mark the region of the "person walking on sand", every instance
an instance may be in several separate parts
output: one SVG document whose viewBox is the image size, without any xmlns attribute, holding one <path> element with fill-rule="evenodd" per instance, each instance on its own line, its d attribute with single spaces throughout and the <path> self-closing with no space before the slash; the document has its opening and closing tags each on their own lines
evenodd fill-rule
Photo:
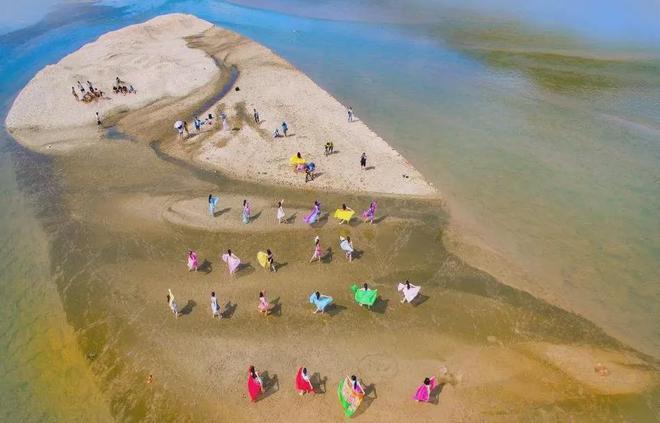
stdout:
<svg viewBox="0 0 660 423">
<path fill-rule="evenodd" d="M 80 100 L 76 92 L 74 87 L 72 85 L 71 89 L 72 87 L 72 94 L 76 100 L 76 101 L 80 101 Z"/>
<path fill-rule="evenodd" d="M 171 310 L 177 319 L 179 317 L 179 313 L 177 305 L 172 292 L 171 289 L 168 289 L 169 295 L 166 296 L 168 304 Z"/>
<path fill-rule="evenodd" d="M 276 214 L 277 220 L 279 224 L 286 223 L 287 223 L 285 219 L 286 215 L 286 214 L 283 208 L 283 204 L 284 200 L 283 199 L 278 202 L 277 214 L 276 212 Z"/>
<path fill-rule="evenodd" d="M 353 111 L 352 106 L 350 106 L 347 108 L 348 122 L 353 122 Z"/>
<path fill-rule="evenodd" d="M 202 123 L 200 119 L 196 116 L 195 115 L 193 122 L 193 124 L 195 128 L 197 133 L 199 133 L 201 130 Z"/>
<path fill-rule="evenodd" d="M 255 367 L 251 365 L 248 372 L 248 391 L 250 398 L 252 402 L 256 402 L 259 395 L 264 393 L 263 381 L 255 369 Z"/>
<path fill-rule="evenodd" d="M 181 140 L 183 139 L 184 129 L 184 122 L 182 121 L 176 121 L 174 124 L 174 128 L 176 129 L 178 134 L 178 138 Z"/>
<path fill-rule="evenodd" d="M 368 220 L 372 225 L 374 223 L 375 215 L 377 207 L 377 203 L 374 199 L 370 204 L 370 206 L 367 210 L 363 211 L 362 216 L 364 222 L 365 224 Z"/>
<path fill-rule="evenodd" d="M 215 291 L 211 292 L 211 297 L 210 302 L 212 314 L 212 318 L 222 318 L 221 310 L 215 292 L 213 292 Z"/>
<path fill-rule="evenodd" d="M 208 198 L 208 202 L 209 210 L 208 208 L 209 214 L 212 218 L 213 217 L 215 216 L 215 212 L 219 198 L 217 197 L 212 196 L 212 194 L 209 194 Z"/>
<path fill-rule="evenodd" d="M 83 85 L 82 85 L 80 81 L 77 81 L 78 88 L 81 92 L 83 94 L 85 93 L 85 89 Z"/>
<path fill-rule="evenodd" d="M 418 388 L 413 398 L 416 402 L 429 402 L 433 390 L 437 385 L 437 381 L 436 377 L 426 377 L 423 382 Z"/>
<path fill-rule="evenodd" d="M 101 121 L 98 110 L 96 113 L 97 126 L 101 127 Z"/>
<path fill-rule="evenodd" d="M 230 275 L 232 275 L 237 271 L 240 266 L 241 262 L 239 258 L 233 253 L 231 249 L 228 249 L 226 253 L 222 255 L 221 259 L 227 264 Z"/>
<path fill-rule="evenodd" d="M 258 308 L 259 312 L 266 316 L 269 314 L 270 305 L 264 291 L 259 292 L 259 301 Z"/>
<path fill-rule="evenodd" d="M 367 157 L 366 153 L 363 152 L 360 159 L 360 165 L 362 170 L 366 170 L 367 164 Z"/>
<path fill-rule="evenodd" d="M 401 303 L 411 303 L 416 298 L 420 291 L 421 287 L 413 285 L 407 280 L 403 283 L 398 283 L 397 289 L 402 295 Z"/>
<path fill-rule="evenodd" d="M 269 249 L 266 250 L 267 256 L 267 261 L 269 269 L 273 272 L 277 272 L 277 271 L 274 260 L 274 256 L 271 250 Z"/>
<path fill-rule="evenodd" d="M 260 118 L 259 114 L 256 109 L 253 109 L 253 115 L 255 123 L 258 124 L 260 123 Z"/>
<path fill-rule="evenodd" d="M 310 264 L 311 263 L 316 260 L 318 260 L 319 264 L 321 263 L 321 257 L 322 251 L 320 243 L 320 239 L 318 235 L 315 238 L 314 244 L 315 242 L 314 250 L 313 254 L 310 260 Z"/>
<path fill-rule="evenodd" d="M 188 253 L 187 259 L 187 263 L 189 271 L 197 271 L 198 269 L 198 257 L 196 252 L 192 250 L 189 250 Z"/>
<path fill-rule="evenodd" d="M 281 125 L 282 131 L 284 135 L 284 137 L 287 137 L 288 130 L 288 126 L 286 122 L 287 121 L 283 121 Z"/>
<path fill-rule="evenodd" d="M 333 302 L 333 298 L 329 296 L 320 294 L 321 292 L 317 291 L 311 295 L 309 299 L 310 303 L 314 305 L 317 309 L 312 312 L 315 314 L 319 312 L 323 314 L 325 309 Z"/>
<path fill-rule="evenodd" d="M 242 222 L 247 225 L 250 221 L 251 214 L 251 210 L 250 203 L 245 199 L 244 199 L 243 203 L 242 218 Z"/>
<path fill-rule="evenodd" d="M 352 242 L 349 235 L 345 238 L 341 236 L 340 237 L 340 247 L 345 253 L 345 255 L 349 262 L 352 262 L 352 258 L 354 250 Z"/>
<path fill-rule="evenodd" d="M 318 222 L 320 218 L 321 212 L 320 206 L 321 206 L 319 201 L 315 201 L 314 204 L 313 208 L 310 213 L 306 216 L 305 215 L 304 220 L 307 224 L 312 225 L 317 222 Z"/>
<path fill-rule="evenodd" d="M 304 395 L 308 393 L 314 393 L 314 388 L 312 384 L 306 367 L 302 367 L 298 369 L 295 380 L 296 389 L 299 393 L 300 396 Z"/>
<path fill-rule="evenodd" d="M 224 112 L 220 114 L 222 122 L 223 131 L 227 131 L 229 128 L 227 118 L 227 116 Z"/>
</svg>

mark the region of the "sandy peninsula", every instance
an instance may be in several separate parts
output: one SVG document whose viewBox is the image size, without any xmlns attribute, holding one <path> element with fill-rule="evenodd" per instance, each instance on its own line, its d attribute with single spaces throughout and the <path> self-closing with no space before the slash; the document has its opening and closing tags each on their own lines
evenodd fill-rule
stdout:
<svg viewBox="0 0 660 423">
<path fill-rule="evenodd" d="M 265 47 L 247 38 L 189 15 L 160 16 L 140 25 L 134 25 L 106 34 L 39 72 L 18 95 L 6 119 L 6 126 L 17 140 L 29 147 L 44 152 L 60 152 L 101 142 L 107 128 L 117 122 L 123 131 L 150 137 L 155 133 L 146 121 L 168 121 L 159 128 L 161 147 L 173 155 L 183 155 L 200 165 L 218 170 L 235 178 L 316 190 L 363 192 L 420 196 L 436 196 L 437 192 L 409 162 L 359 120 L 359 111 L 353 122 L 348 121 L 346 108 L 292 65 Z M 104 97 L 89 103 L 77 100 L 71 93 L 79 81 L 85 86 L 87 80 L 104 92 Z M 307 184 L 303 172 L 294 172 L 289 159 L 299 151 L 307 162 L 316 163 L 315 179 Z M 112 88 L 117 77 L 137 90 L 136 94 L 114 94 Z M 172 125 L 179 120 L 188 122 L 190 134 L 181 141 Z M 273 138 L 273 131 L 286 121 L 289 128 L 288 137 Z M 200 116 L 203 120 L 210 113 L 213 117 L 197 132 L 193 127 L 193 117 Z M 215 102 L 209 103 L 222 83 L 227 85 L 223 96 Z M 334 154 L 324 155 L 324 144 L 329 141 L 334 144 Z M 360 167 L 361 153 L 368 155 L 366 171 Z M 139 110 L 128 123 L 121 123 L 123 117 Z M 223 126 L 218 117 L 223 112 L 227 117 L 227 125 Z M 260 113 L 260 122 L 256 123 L 253 117 L 254 108 Z M 96 111 L 102 119 L 101 129 L 97 128 Z M 163 107 L 176 102 L 177 108 Z"/>
</svg>

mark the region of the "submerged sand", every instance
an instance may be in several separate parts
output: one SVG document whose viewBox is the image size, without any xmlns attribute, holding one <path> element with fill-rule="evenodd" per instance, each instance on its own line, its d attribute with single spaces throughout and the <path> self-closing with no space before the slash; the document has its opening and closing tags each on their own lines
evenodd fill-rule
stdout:
<svg viewBox="0 0 660 423">
<path fill-rule="evenodd" d="M 343 107 L 282 59 L 250 40 L 186 15 L 167 15 L 143 24 L 145 28 L 163 26 L 170 37 L 177 35 L 194 54 L 180 56 L 192 61 L 199 53 L 216 67 L 204 84 L 179 97 L 161 93 L 164 97 L 107 113 L 127 136 L 111 140 L 90 121 L 85 128 L 97 134 L 97 138 L 71 136 L 55 159 L 64 192 L 59 202 L 67 217 L 56 227 L 52 254 L 59 291 L 83 351 L 96 358 L 89 363 L 118 420 L 197 421 L 209 418 L 220 421 L 337 421 L 343 418 L 335 390 L 340 378 L 355 372 L 369 387 L 369 397 L 357 416 L 366 421 L 466 421 L 557 420 L 611 418 L 619 409 L 610 406 L 623 394 L 648 399 L 658 382 L 655 365 L 611 339 L 592 324 L 500 284 L 445 251 L 443 217 L 438 215 L 438 202 L 404 197 L 379 198 L 378 224 L 339 225 L 331 218 L 312 228 L 301 222 L 313 200 L 320 199 L 327 212 L 345 202 L 360 213 L 377 192 L 430 196 L 434 191 L 404 160 L 360 122 L 346 123 Z M 227 111 L 232 130 L 211 129 L 180 142 L 171 126 L 173 118 L 209 112 Z M 306 187 L 314 192 L 287 189 L 306 185 L 286 164 L 295 149 L 314 160 L 324 174 Z M 424 376 L 446 376 L 446 382 L 432 404 L 416 404 L 410 398 Z M 246 369 L 254 363 L 269 383 L 266 395 L 254 405 L 248 402 L 245 389 Z M 379 290 L 380 300 L 371 312 L 355 305 L 348 286 L 366 281 Z M 36 141 L 47 126 L 20 127 L 18 108 L 9 125 L 19 141 L 35 149 L 52 150 Z M 250 123 L 249 107 L 259 107 L 265 126 L 286 118 L 294 137 L 269 140 L 270 131 Z M 296 368 L 308 365 L 319 388 L 319 395 L 299 397 L 292 387 Z M 417 305 L 401 304 L 395 286 L 406 277 L 422 286 L 422 295 Z M 334 296 L 336 305 L 325 315 L 313 315 L 307 296 L 316 290 Z M 237 66 L 239 91 L 231 91 L 212 106 L 203 106 L 225 85 L 230 66 Z M 256 251 L 272 248 L 280 269 L 271 274 L 256 264 Z M 246 265 L 232 277 L 218 255 L 231 247 Z M 358 253 L 350 264 L 338 248 L 338 235 L 351 235 Z M 273 314 L 265 319 L 256 312 L 258 291 L 265 289 L 274 306 Z M 208 300 L 213 289 L 225 309 L 225 320 L 212 320 Z M 258 217 L 246 226 L 240 222 L 241 199 L 249 198 Z M 184 259 L 189 248 L 198 251 L 202 266 L 199 272 L 187 272 Z M 321 263 L 309 264 L 315 235 L 320 235 L 326 255 Z M 168 288 L 173 290 L 183 315 L 175 320 L 164 301 Z M 275 223 L 275 203 L 283 197 L 291 224 Z M 323 135 L 337 134 L 335 155 L 323 157 Z M 364 147 L 376 169 L 362 172 L 356 163 Z M 207 216 L 207 193 L 220 196 L 217 216 Z M 319 189 L 370 192 L 369 196 L 324 193 Z M 80 127 L 60 127 L 61 134 L 79 134 Z M 593 370 L 599 362 L 610 371 L 605 377 Z M 299 96 L 282 95 L 267 82 Z M 395 173 L 401 171 L 412 176 L 403 183 Z M 279 186 L 239 182 L 240 178 Z M 217 169 L 237 179 L 216 176 Z"/>
</svg>

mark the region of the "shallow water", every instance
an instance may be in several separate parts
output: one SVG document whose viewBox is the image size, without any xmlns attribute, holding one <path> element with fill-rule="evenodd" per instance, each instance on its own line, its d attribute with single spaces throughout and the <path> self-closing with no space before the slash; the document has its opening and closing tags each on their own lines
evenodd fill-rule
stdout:
<svg viewBox="0 0 660 423">
<path fill-rule="evenodd" d="M 639 37 L 610 49 L 611 38 L 599 33 L 592 38 L 564 34 L 534 18 L 519 25 L 503 24 L 472 15 L 437 20 L 434 14 L 408 16 L 389 12 L 390 2 L 369 2 L 359 10 L 362 22 L 348 22 L 345 3 L 323 2 L 323 20 L 311 18 L 319 9 L 291 9 L 292 2 L 278 3 L 284 13 L 215 2 L 144 2 L 137 7 L 116 2 L 68 5 L 37 24 L 0 36 L 0 53 L 8 59 L 0 63 L 0 102 L 4 115 L 13 96 L 37 70 L 107 31 L 166 12 L 189 12 L 252 37 L 287 58 L 340 100 L 352 104 L 358 115 L 407 157 L 447 196 L 452 213 L 492 246 L 537 278 L 530 291 L 540 290 L 600 325 L 609 333 L 643 351 L 657 356 L 660 349 L 658 318 L 660 243 L 660 83 L 658 53 L 639 41 L 653 32 L 642 26 Z M 1 152 L 0 181 L 2 200 L 2 298 L 13 307 L 3 309 L 1 406 L 3 420 L 105 420 L 109 414 L 143 416 L 147 413 L 143 394 L 133 392 L 106 404 L 93 380 L 85 354 L 118 341 L 130 344 L 130 328 L 108 335 L 109 322 L 99 324 L 101 282 L 90 263 L 118 263 L 146 248 L 145 259 L 173 259 L 178 253 L 164 240 L 135 236 L 105 244 L 96 229 L 63 219 L 76 211 L 59 209 L 59 186 L 45 181 L 76 177 L 62 169 L 86 169 L 75 160 L 50 162 L 5 142 Z M 485 275 L 474 278 L 443 279 L 442 284 L 463 301 L 475 301 L 461 292 L 498 298 L 496 304 L 473 303 L 500 316 L 473 324 L 446 321 L 450 332 L 478 341 L 491 334 L 517 341 L 519 336 L 508 329 L 531 315 L 549 316 L 547 321 L 535 317 L 525 333 L 560 342 L 586 337 L 594 344 L 610 345 L 614 342 L 595 328 L 516 291 L 504 289 Z M 121 371 L 107 354 L 94 368 L 110 384 Z M 634 400 L 611 412 L 637 410 L 648 418 L 647 409 Z M 117 190 L 130 190 L 134 180 L 127 176 L 113 181 Z M 102 247 L 98 257 L 89 258 L 79 249 L 84 245 Z M 433 240 L 418 233 L 420 246 L 434 245 Z M 232 188 L 265 192 L 248 184 Z M 46 242 L 55 242 L 55 253 L 50 257 Z M 81 189 L 94 197 L 93 183 Z M 414 257 L 397 252 L 402 263 Z M 571 57 L 553 54 L 558 50 L 571 52 Z M 248 238 L 244 245 L 251 248 L 257 242 Z M 437 225 L 437 215 L 426 222 Z M 310 201 L 302 193 L 297 201 Z M 182 239 L 195 235 L 176 233 Z"/>
</svg>

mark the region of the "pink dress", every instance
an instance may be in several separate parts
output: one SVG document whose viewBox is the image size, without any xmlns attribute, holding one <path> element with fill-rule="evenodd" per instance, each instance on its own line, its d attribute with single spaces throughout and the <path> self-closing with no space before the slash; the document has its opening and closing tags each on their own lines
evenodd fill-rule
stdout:
<svg viewBox="0 0 660 423">
<path fill-rule="evenodd" d="M 192 251 L 188 256 L 188 261 L 187 259 L 188 267 L 189 271 L 196 270 L 197 270 L 198 266 L 198 258 L 196 252 Z"/>
<path fill-rule="evenodd" d="M 232 253 L 231 257 L 230 255 L 226 253 L 222 255 L 222 260 L 227 263 L 230 274 L 232 274 L 236 272 L 241 263 L 240 259 Z"/>
<path fill-rule="evenodd" d="M 263 312 L 267 312 L 269 308 L 269 304 L 267 299 L 265 296 L 259 298 L 259 303 L 258 307 L 259 311 Z"/>
<path fill-rule="evenodd" d="M 432 377 L 428 386 L 424 384 L 420 385 L 417 390 L 413 398 L 414 400 L 424 402 L 429 402 L 431 392 L 437 385 L 435 377 Z"/>
</svg>

